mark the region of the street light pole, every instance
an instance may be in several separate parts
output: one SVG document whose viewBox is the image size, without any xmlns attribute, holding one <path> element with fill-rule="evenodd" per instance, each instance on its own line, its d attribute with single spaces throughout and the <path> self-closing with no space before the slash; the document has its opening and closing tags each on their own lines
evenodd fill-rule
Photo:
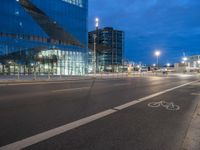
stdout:
<svg viewBox="0 0 200 150">
<path fill-rule="evenodd" d="M 158 63 L 159 59 L 158 61 L 159 57 L 158 59 L 159 56 L 157 54 L 157 67 L 159 67 L 159 61 Z"/>
<path fill-rule="evenodd" d="M 95 33 L 94 36 L 94 49 L 93 62 L 93 66 L 94 74 L 96 77 L 96 39 L 97 37 Z"/>
<path fill-rule="evenodd" d="M 160 51 L 156 51 L 155 54 L 157 58 L 157 68 L 159 68 L 159 57 L 161 53 Z"/>
<path fill-rule="evenodd" d="M 99 18 L 96 18 L 95 21 L 96 33 L 95 31 L 94 38 L 94 64 L 93 65 L 95 66 L 93 66 L 95 78 L 96 76 L 96 71 L 97 63 L 96 50 L 96 44 L 97 46 L 96 40 L 98 35 L 97 34 L 99 33 L 97 33 L 99 25 Z"/>
</svg>

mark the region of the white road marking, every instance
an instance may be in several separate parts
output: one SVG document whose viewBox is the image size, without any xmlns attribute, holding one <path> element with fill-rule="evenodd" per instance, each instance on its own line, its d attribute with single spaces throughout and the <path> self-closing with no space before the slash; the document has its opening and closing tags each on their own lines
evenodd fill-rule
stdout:
<svg viewBox="0 0 200 150">
<path fill-rule="evenodd" d="M 82 82 L 90 80 L 92 81 L 94 79 L 81 79 L 79 80 L 70 80 L 56 81 L 41 81 L 37 82 L 39 81 L 34 82 L 36 81 L 30 82 L 26 82 L 12 83 L 6 83 L 4 82 L 0 83 L 0 87 L 7 86 L 13 86 L 20 85 L 18 86 L 23 85 L 40 85 L 53 84 L 66 83 L 64 82 L 69 83 L 78 82 L 82 81 Z M 103 80 L 98 80 L 100 79 L 96 80 L 96 82 L 102 81 Z M 109 78 L 109 80 L 113 80 L 111 79 Z M 122 79 L 117 79 L 120 80 Z"/>
<path fill-rule="evenodd" d="M 19 83 L 9 83 L 5 84 L 7 83 L 0 84 L 0 86 L 9 86 L 22 85 L 42 85 L 49 84 L 53 84 L 64 83 L 62 82 L 51 82 L 46 81 L 42 82 L 33 82 Z"/>
<path fill-rule="evenodd" d="M 36 82 L 38 81 L 34 82 L 28 82 L 14 83 L 1 83 L 0 86 L 8 86 L 23 85 L 42 85 L 49 84 L 53 84 L 66 83 L 64 82 L 69 83 L 70 83 L 82 81 L 87 81 L 85 80 L 64 80 L 62 81 L 42 81 Z"/>
<path fill-rule="evenodd" d="M 86 90 L 92 88 L 90 87 L 83 87 L 79 88 L 75 88 L 63 89 L 51 91 L 54 93 L 67 92 L 69 92 L 79 90 Z"/>
<path fill-rule="evenodd" d="M 200 96 L 200 93 L 191 93 L 191 95 L 198 96 Z"/>
<path fill-rule="evenodd" d="M 50 138 L 68 131 L 78 127 L 82 125 L 87 124 L 91 122 L 101 118 L 105 116 L 107 116 L 117 111 L 115 110 L 110 109 L 105 111 L 104 111 L 100 113 L 87 117 L 71 123 L 53 129 L 36 135 L 25 139 L 3 147 L 0 147 L 0 150 L 19 150 L 29 146 L 45 140 Z"/>
<path fill-rule="evenodd" d="M 7 145 L 2 147 L 0 147 L 0 150 L 19 150 L 48 139 L 66 132 L 81 126 L 84 125 L 85 125 L 99 119 L 112 114 L 129 107 L 147 100 L 152 98 L 174 90 L 191 84 L 200 81 L 198 80 L 199 81 L 188 82 L 190 83 L 183 84 L 179 86 L 165 90 L 161 92 L 156 93 L 137 100 L 134 100 L 125 104 L 107 110 L 93 115 L 88 117 L 83 118 L 79 120 L 64 125 L 41 133 L 24 139 Z"/>
<path fill-rule="evenodd" d="M 180 110 L 180 106 L 174 104 L 173 102 L 160 101 L 158 102 L 151 102 L 147 105 L 149 106 L 147 107 L 156 108 L 161 106 L 167 109 L 168 110 L 172 111 L 176 111 Z"/>
</svg>

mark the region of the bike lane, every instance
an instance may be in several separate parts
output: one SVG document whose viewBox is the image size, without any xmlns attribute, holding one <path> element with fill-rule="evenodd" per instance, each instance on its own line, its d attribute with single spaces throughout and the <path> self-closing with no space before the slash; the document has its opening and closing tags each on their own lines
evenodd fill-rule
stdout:
<svg viewBox="0 0 200 150">
<path fill-rule="evenodd" d="M 72 130 L 68 132 L 55 137 L 45 141 L 26 148 L 32 150 L 37 149 L 48 149 L 89 150 L 122 150 L 120 149 L 127 150 L 177 150 L 181 148 L 183 142 L 192 117 L 194 111 L 197 105 L 199 100 L 197 96 L 191 93 L 196 93 L 200 91 L 200 85 L 194 84 L 196 85 L 189 85 L 184 87 L 156 97 L 130 107 L 86 125 Z M 149 107 L 149 103 L 156 102 L 161 105 L 158 107 Z M 180 108 L 176 110 L 173 110 L 173 105 Z"/>
</svg>

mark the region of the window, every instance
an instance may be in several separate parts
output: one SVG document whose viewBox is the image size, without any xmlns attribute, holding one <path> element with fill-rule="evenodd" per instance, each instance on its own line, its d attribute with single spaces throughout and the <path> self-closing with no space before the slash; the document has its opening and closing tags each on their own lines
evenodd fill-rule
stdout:
<svg viewBox="0 0 200 150">
<path fill-rule="evenodd" d="M 63 1 L 71 4 L 76 5 L 80 7 L 83 7 L 83 3 L 82 0 L 61 0 Z"/>
</svg>

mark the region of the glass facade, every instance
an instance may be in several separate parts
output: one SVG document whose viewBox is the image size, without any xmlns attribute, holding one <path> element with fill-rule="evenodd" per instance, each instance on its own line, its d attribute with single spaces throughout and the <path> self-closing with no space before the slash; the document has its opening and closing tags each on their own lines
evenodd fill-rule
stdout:
<svg viewBox="0 0 200 150">
<path fill-rule="evenodd" d="M 115 71 L 117 67 L 122 65 L 123 61 L 124 49 L 124 40 L 125 34 L 124 32 L 119 30 L 115 30 L 111 27 L 106 27 L 104 28 L 89 32 L 88 36 L 89 42 L 89 47 L 92 51 L 90 55 L 92 56 L 93 55 L 92 53 L 94 50 L 94 40 L 96 44 L 96 59 L 97 71 Z M 96 42 L 94 39 L 94 35 L 97 35 Z"/>
<path fill-rule="evenodd" d="M 36 72 L 39 74 L 46 74 L 51 73 L 57 75 L 80 75 L 85 74 L 87 66 L 87 49 L 88 45 L 87 28 L 88 0 L 5 0 L 1 1 L 0 18 L 0 74 L 14 74 L 18 73 L 25 74 L 31 74 Z"/>
</svg>

